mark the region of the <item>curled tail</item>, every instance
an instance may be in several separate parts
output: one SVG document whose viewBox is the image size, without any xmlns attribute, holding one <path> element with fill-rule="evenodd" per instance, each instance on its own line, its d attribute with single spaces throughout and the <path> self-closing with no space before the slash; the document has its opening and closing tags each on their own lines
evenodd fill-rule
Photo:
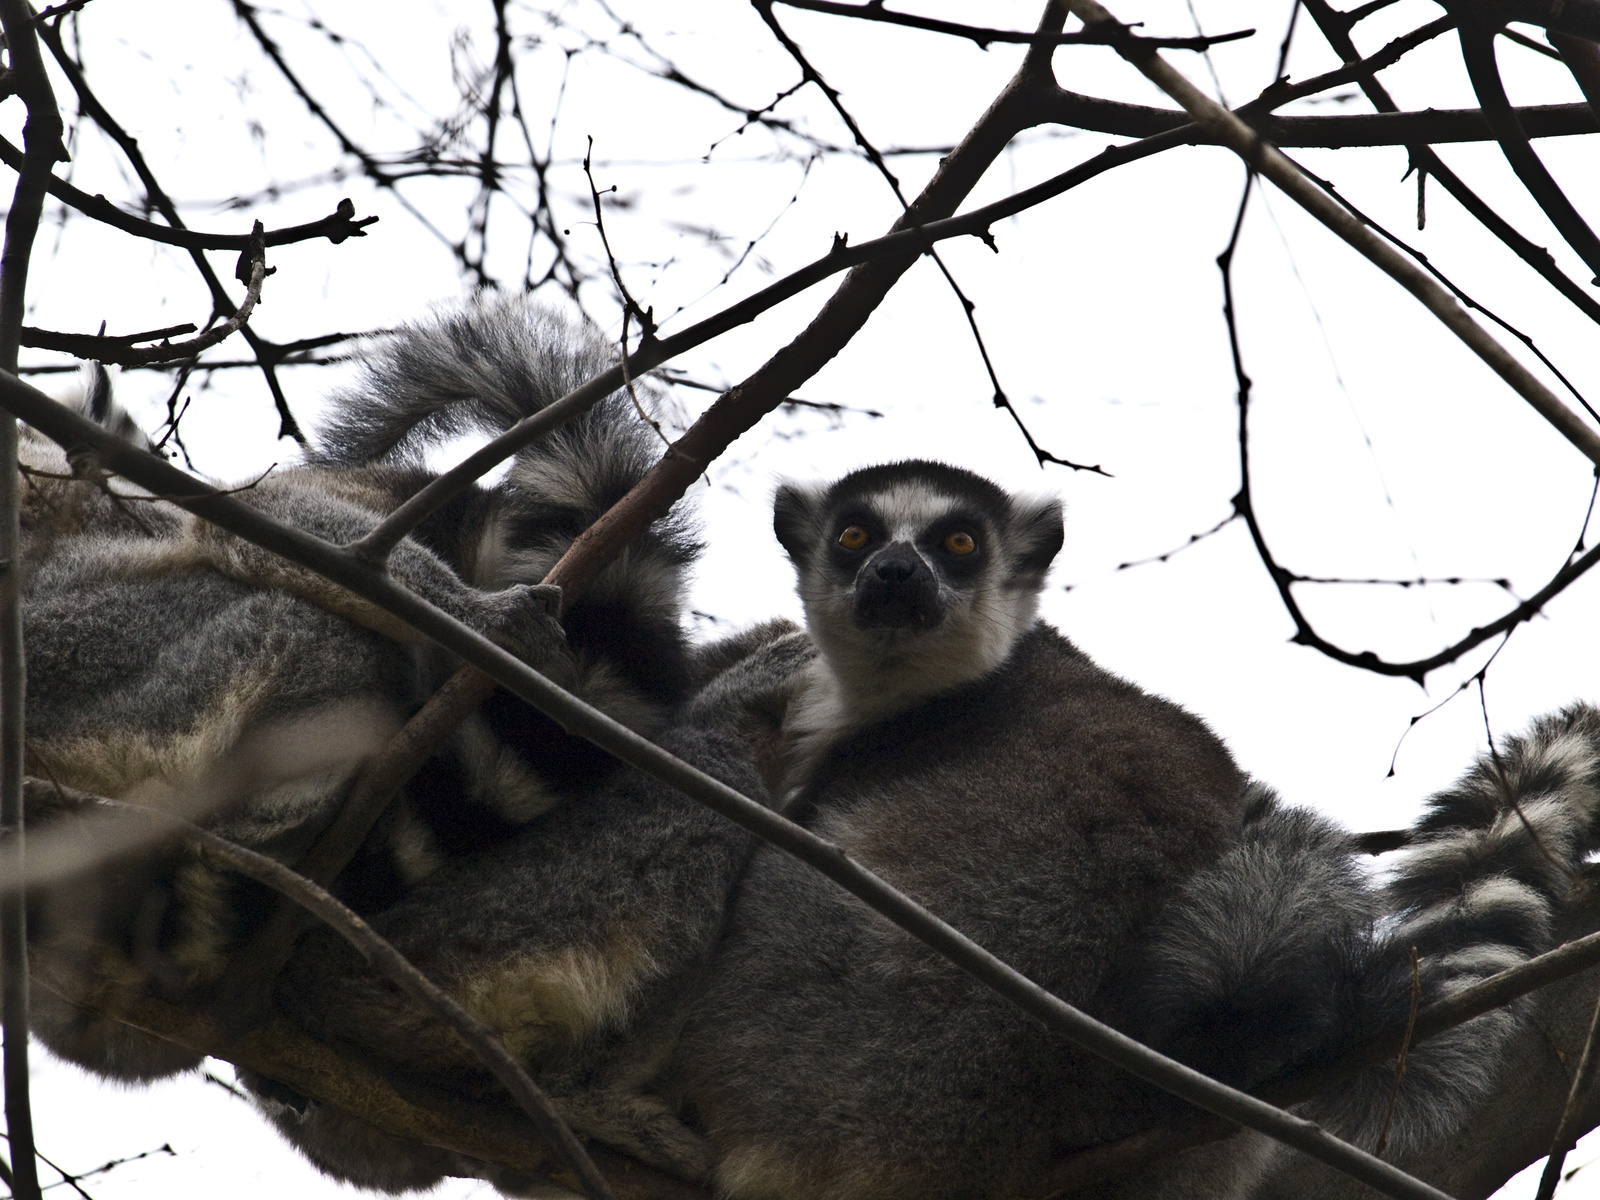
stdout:
<svg viewBox="0 0 1600 1200">
<path fill-rule="evenodd" d="M 1292 1068 L 1328 1062 L 1367 1039 L 1405 1029 L 1414 1003 L 1423 1007 L 1552 948 L 1557 916 L 1589 851 L 1600 843 L 1600 709 L 1574 704 L 1484 757 L 1454 786 L 1434 797 L 1386 883 L 1373 883 L 1351 836 L 1324 817 L 1283 806 L 1269 790 L 1256 784 L 1243 836 L 1235 849 L 1194 878 L 1148 930 L 1132 990 L 1130 1030 L 1143 1040 L 1237 1086 L 1250 1087 Z M 1525 1007 L 1512 1003 L 1410 1047 L 1399 1089 L 1393 1063 L 1363 1071 L 1303 1107 L 1308 1116 L 1369 1149 L 1383 1139 L 1391 1155 L 1422 1147 L 1447 1134 L 1488 1097 L 1502 1063 L 1502 1051 L 1523 1026 Z"/>
<path fill-rule="evenodd" d="M 416 491 L 429 477 L 423 467 L 428 454 L 460 439 L 498 435 L 615 364 L 614 348 L 567 317 L 523 298 L 482 295 L 462 307 L 404 327 L 369 346 L 359 380 L 335 396 L 318 440 L 317 460 L 328 466 L 393 467 Z M 517 453 L 502 481 L 476 490 L 438 516 L 458 567 L 474 585 L 490 589 L 540 581 L 577 537 L 643 478 L 665 449 L 652 421 L 663 400 L 648 380 L 635 380 L 632 393 L 617 391 Z M 676 512 L 655 522 L 570 605 L 562 622 L 575 651 L 614 680 L 615 703 L 599 705 L 631 725 L 648 725 L 643 710 L 671 708 L 687 695 L 690 670 L 681 624 L 685 569 L 699 551 L 690 523 Z"/>
</svg>

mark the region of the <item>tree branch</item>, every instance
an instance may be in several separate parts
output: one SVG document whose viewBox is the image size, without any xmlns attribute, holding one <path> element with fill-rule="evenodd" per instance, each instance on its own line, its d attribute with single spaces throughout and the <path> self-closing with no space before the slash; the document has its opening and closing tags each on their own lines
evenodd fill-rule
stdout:
<svg viewBox="0 0 1600 1200">
<path fill-rule="evenodd" d="M 1345 147 L 1488 141 L 1495 136 L 1481 109 L 1439 110 L 1364 114 L 1260 117 L 1249 120 L 1272 144 L 1282 147 Z M 1174 129 L 1190 119 L 1184 112 L 1092 97 L 1060 88 L 1042 119 L 1085 130 L 1123 136 L 1143 137 Z M 1600 132 L 1600 125 L 1586 103 L 1523 107 L 1514 110 L 1529 138 L 1572 136 Z M 1192 139 L 1199 144 L 1225 144 L 1224 135 L 1205 127 Z"/>
<path fill-rule="evenodd" d="M 886 10 L 880 0 L 859 4 L 836 3 L 831 0 L 775 0 L 787 7 L 883 23 L 966 38 L 985 50 L 993 43 L 1044 45 L 1107 44 L 1109 35 L 1102 31 L 1083 30 L 1071 32 L 1042 33 L 979 27 Z M 1220 35 L 1164 38 L 1134 35 L 1138 41 L 1153 48 L 1204 51 L 1212 46 L 1253 36 L 1256 30 L 1248 29 Z"/>
<path fill-rule="evenodd" d="M 7 50 L 7 76 L 27 109 L 23 133 L 25 156 L 5 222 L 4 245 L 0 253 L 0 369 L 16 370 L 31 253 L 43 209 L 46 180 L 55 161 L 67 156 L 62 143 L 63 123 L 37 47 L 31 8 L 24 0 L 0 0 L 0 18 Z M 26 871 L 23 795 L 25 669 L 20 594 L 20 559 L 18 431 L 15 419 L 0 420 L 0 618 L 0 831 L 9 835 L 0 856 L 5 875 L 20 879 Z M 20 1200 L 40 1200 L 29 1085 L 29 982 L 25 896 L 16 891 L 0 897 L 0 1026 L 4 1043 L 4 1102 L 13 1176 L 13 1194 Z"/>
<path fill-rule="evenodd" d="M 101 195 L 87 193 L 52 175 L 45 181 L 48 193 L 75 211 L 142 239 L 194 250 L 242 251 L 248 248 L 250 234 L 215 234 L 164 225 L 142 219 L 119 208 Z M 266 232 L 265 244 L 270 247 L 324 238 L 337 245 L 352 237 L 364 237 L 366 228 L 380 220 L 377 215 L 356 219 L 353 202 L 342 198 L 333 213 L 316 221 Z M 4 138 L 0 138 L 0 161 L 15 170 L 20 170 L 24 159 L 23 152 Z"/>
<path fill-rule="evenodd" d="M 185 228 L 176 207 L 160 185 L 134 139 L 107 110 L 90 87 L 76 61 L 67 53 L 56 26 L 47 24 L 39 27 L 41 37 L 73 87 L 80 107 L 119 147 L 139 178 L 150 203 L 175 230 Z M 255 355 L 279 415 L 281 437 L 292 437 L 303 444 L 305 439 L 278 381 L 275 368 L 282 351 L 258 335 L 246 323 L 239 328 Z M 225 320 L 233 317 L 237 310 L 211 265 L 199 248 L 185 247 L 211 296 L 214 312 Z"/>
<path fill-rule="evenodd" d="M 1569 200 L 1529 144 L 1528 137 L 1506 95 L 1497 64 L 1495 50 L 1495 27 L 1476 18 L 1470 3 L 1464 5 L 1458 0 L 1451 0 L 1456 6 L 1462 55 L 1470 81 L 1507 162 L 1549 220 L 1600 282 L 1600 241 Z"/>
<path fill-rule="evenodd" d="M 1546 35 L 1581 89 L 1592 112 L 1600 116 L 1600 46 L 1589 40 L 1550 30 Z"/>
<path fill-rule="evenodd" d="M 544 1141 L 582 1182 L 584 1193 L 593 1200 L 614 1200 L 609 1187 L 565 1121 L 492 1030 L 469 1014 L 456 1000 L 432 983 L 366 922 L 323 888 L 273 859 L 233 843 L 180 818 L 152 809 L 80 793 L 73 798 L 80 806 L 92 804 L 161 823 L 207 856 L 292 900 L 352 945 L 373 968 L 391 981 L 433 1017 L 454 1030 L 530 1118 Z"/>
<path fill-rule="evenodd" d="M 1412 294 L 1451 331 L 1593 463 L 1600 464 L 1600 437 L 1503 347 L 1483 330 L 1431 276 L 1387 244 L 1296 168 L 1283 154 L 1232 114 L 1209 99 L 1155 53 L 1118 44 L 1117 52 L 1176 100 L 1201 125 L 1361 254 Z M 1087 23 L 1115 20 L 1096 0 L 1068 0 L 1073 10 Z"/>
<path fill-rule="evenodd" d="M 1421 142 L 1409 142 L 1407 148 L 1413 167 L 1432 176 L 1479 222 L 1592 320 L 1600 324 L 1600 301 L 1561 271 L 1547 249 L 1536 245 L 1520 233 L 1478 196 L 1448 167 L 1431 147 Z M 1349 23 L 1324 0 L 1302 0 L 1333 49 L 1346 62 L 1360 58 L 1349 35 Z M 1366 74 L 1360 81 L 1361 89 L 1377 110 L 1389 113 L 1398 111 L 1398 106 L 1374 74 Z"/>
</svg>

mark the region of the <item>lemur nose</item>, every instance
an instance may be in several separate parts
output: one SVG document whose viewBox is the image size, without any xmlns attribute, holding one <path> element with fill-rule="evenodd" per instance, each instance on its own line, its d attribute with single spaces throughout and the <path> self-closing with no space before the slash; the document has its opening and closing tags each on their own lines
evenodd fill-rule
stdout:
<svg viewBox="0 0 1600 1200">
<path fill-rule="evenodd" d="M 909 580 L 921 570 L 926 571 L 926 564 L 914 546 L 904 541 L 896 541 L 883 548 L 872 561 L 869 570 L 882 583 L 891 586 L 904 583 Z"/>
</svg>

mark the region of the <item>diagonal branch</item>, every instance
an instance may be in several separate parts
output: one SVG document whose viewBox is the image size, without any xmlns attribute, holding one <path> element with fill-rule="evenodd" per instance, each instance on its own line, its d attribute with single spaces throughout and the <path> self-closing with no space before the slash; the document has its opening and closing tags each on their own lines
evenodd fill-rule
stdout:
<svg viewBox="0 0 1600 1200">
<path fill-rule="evenodd" d="M 246 250 L 251 234 L 216 234 L 173 227 L 145 220 L 126 212 L 98 194 L 92 195 L 53 175 L 46 180 L 46 190 L 59 201 L 84 215 L 142 239 L 197 250 Z M 366 228 L 380 219 L 376 216 L 356 218 L 353 202 L 346 198 L 339 202 L 333 213 L 316 221 L 265 232 L 265 244 L 270 247 L 323 238 L 335 245 L 353 237 L 364 237 Z M 0 161 L 15 170 L 21 170 L 24 159 L 24 153 L 4 138 L 0 138 Z"/>
<path fill-rule="evenodd" d="M 1578 84 L 1591 110 L 1600 116 L 1600 48 L 1594 41 L 1551 30 L 1547 32 L 1547 37 Z"/>
<path fill-rule="evenodd" d="M 1506 94 L 1497 65 L 1495 47 L 1495 27 L 1474 15 L 1470 6 L 1461 6 L 1458 12 L 1459 37 L 1466 70 L 1484 114 L 1509 165 L 1552 224 L 1600 282 L 1600 242 L 1536 154 Z"/>
<path fill-rule="evenodd" d="M 1595 1082 L 1597 1071 L 1600 1066 L 1600 1049 L 1597 1045 L 1597 1037 L 1600 1033 L 1600 999 L 1597 1000 L 1581 1055 L 1538 1187 L 1536 1200 L 1553 1200 L 1554 1191 L 1560 1180 L 1562 1166 L 1568 1153 L 1572 1150 L 1579 1135 L 1583 1109 Z"/>
<path fill-rule="evenodd" d="M 1068 32 L 1041 33 L 973 26 L 960 23 L 886 10 L 881 0 L 872 0 L 859 4 L 839 3 L 834 0 L 775 0 L 787 7 L 899 26 L 965 38 L 985 50 L 992 44 L 1065 45 L 1090 44 L 1106 44 L 1108 36 L 1100 31 L 1083 30 Z M 1139 41 L 1154 48 L 1204 51 L 1215 45 L 1243 39 L 1254 35 L 1254 28 L 1218 35 L 1191 37 L 1153 37 L 1137 35 Z"/>
<path fill-rule="evenodd" d="M 1450 294 L 1428 274 L 1381 239 L 1295 167 L 1283 154 L 1230 112 L 1210 100 L 1154 52 L 1119 44 L 1117 52 L 1176 100 L 1204 128 L 1415 297 L 1482 360 L 1591 461 L 1600 464 L 1600 437 L 1501 345 L 1471 319 Z M 1115 20 L 1096 0 L 1068 0 L 1074 12 L 1088 24 Z"/>
<path fill-rule="evenodd" d="M 548 1145 L 577 1176 L 590 1200 L 615 1200 L 607 1184 L 572 1131 L 543 1092 L 506 1049 L 498 1036 L 426 977 L 360 917 L 322 887 L 271 858 L 231 842 L 182 819 L 154 809 L 79 793 L 68 798 L 78 808 L 92 805 L 158 822 L 220 864 L 280 893 L 316 917 L 354 947 L 373 966 L 437 1020 L 453 1029 L 524 1110 Z"/>
<path fill-rule="evenodd" d="M 32 249 L 43 211 L 45 182 L 55 161 L 67 156 L 61 141 L 63 125 L 33 29 L 33 14 L 26 0 L 0 0 L 0 22 L 5 34 L 8 80 L 25 105 L 24 160 L 5 221 L 4 244 L 0 252 L 0 369 L 16 370 Z M 5 875 L 21 879 L 26 869 L 23 799 L 25 668 L 21 608 L 18 435 L 16 420 L 0 419 L 0 567 L 0 830 L 9 834 L 0 856 Z M 26 902 L 21 891 L 0 896 L 0 1030 L 3 1034 L 3 1091 L 13 1176 L 12 1192 L 20 1200 L 40 1200 L 29 1082 L 29 976 Z"/>
<path fill-rule="evenodd" d="M 39 33 L 74 90 L 80 107 L 117 145 L 137 175 L 150 203 L 173 229 L 185 229 L 175 205 L 156 179 L 136 141 L 107 110 L 90 87 L 76 61 L 68 54 L 55 24 L 39 25 Z M 281 436 L 292 437 L 303 445 L 305 438 L 291 410 L 276 373 L 276 365 L 281 357 L 281 349 L 267 341 L 246 324 L 239 329 L 256 357 L 279 415 Z M 196 248 L 186 246 L 192 262 L 211 295 L 214 312 L 224 320 L 233 318 L 237 309 L 203 252 Z"/>
<path fill-rule="evenodd" d="M 1413 167 L 1433 177 L 1478 221 L 1592 320 L 1600 324 L 1600 302 L 1560 270 L 1547 249 L 1536 245 L 1519 232 L 1470 189 L 1424 141 L 1407 142 L 1407 148 Z M 1349 26 L 1325 0 L 1301 0 L 1341 60 L 1348 62 L 1360 58 L 1349 35 Z M 1364 94 L 1380 113 L 1397 113 L 1398 106 L 1374 74 L 1367 73 L 1359 81 Z"/>
<path fill-rule="evenodd" d="M 561 689 L 531 667 L 339 547 L 285 525 L 209 487 L 39 393 L 9 373 L 0 373 L 0 405 L 64 447 L 89 448 L 108 469 L 225 529 L 312 570 L 377 605 L 490 676 L 533 707 L 615 757 L 665 783 L 820 872 L 951 963 L 1070 1042 L 1203 1109 L 1284 1142 L 1398 1200 L 1449 1200 L 1443 1193 L 1327 1133 L 1318 1126 L 1218 1082 L 1144 1046 L 1059 999 L 862 866 L 831 843 L 679 759 Z"/>
</svg>

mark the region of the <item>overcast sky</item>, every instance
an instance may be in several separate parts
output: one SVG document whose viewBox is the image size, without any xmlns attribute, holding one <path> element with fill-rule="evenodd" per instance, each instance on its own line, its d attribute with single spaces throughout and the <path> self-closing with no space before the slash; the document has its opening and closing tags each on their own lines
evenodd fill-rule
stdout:
<svg viewBox="0 0 1600 1200">
<path fill-rule="evenodd" d="M 858 338 L 799 393 L 864 412 L 775 416 L 743 439 L 696 490 L 708 548 L 692 600 L 706 635 L 777 614 L 798 616 L 790 572 L 769 530 L 774 479 L 826 477 L 890 457 L 938 457 L 1067 501 L 1067 535 L 1043 613 L 1104 665 L 1206 717 L 1252 773 L 1362 829 L 1402 826 L 1487 743 L 1541 712 L 1598 692 L 1600 583 L 1583 579 L 1511 638 L 1477 688 L 1408 727 L 1477 672 L 1498 641 L 1415 684 L 1354 671 L 1287 641 L 1293 629 L 1239 521 L 1164 562 L 1148 562 L 1225 520 L 1239 486 L 1235 394 L 1216 267 L 1244 184 L 1241 165 L 1222 149 L 1189 147 L 1111 173 L 994 229 L 996 252 L 969 238 L 940 250 L 969 297 L 1005 389 L 1038 441 L 1062 458 L 1103 466 L 1109 476 L 1039 467 L 992 393 L 958 301 L 927 259 L 909 272 Z M 1428 654 L 1503 611 L 1541 586 L 1578 542 L 1594 481 L 1591 466 L 1410 299 L 1269 187 L 1253 198 L 1237 261 L 1237 298 L 1246 366 L 1254 382 L 1253 483 L 1264 530 L 1285 567 L 1316 577 L 1481 580 L 1454 586 L 1305 585 L 1296 592 L 1320 631 L 1340 645 L 1402 658 Z M 279 249 L 255 326 L 272 338 L 390 327 L 468 289 L 446 243 L 460 236 L 470 183 L 422 181 L 385 192 L 361 178 L 221 3 L 186 3 L 153 24 L 149 5 L 97 0 L 81 18 L 89 75 L 196 228 L 231 230 L 258 215 L 270 226 L 316 219 L 346 195 L 382 220 L 362 240 Z M 517 29 L 541 44 L 524 50 L 520 98 L 539 139 L 554 136 L 561 222 L 586 260 L 601 255 L 578 162 L 592 136 L 598 181 L 625 201 L 606 220 L 630 287 L 670 333 L 822 254 L 837 231 L 859 242 L 884 230 L 899 208 L 883 179 L 859 156 L 797 161 L 797 143 L 655 78 L 650 53 L 593 3 L 571 3 L 557 28 L 514 6 Z M 42 1060 L 35 1101 L 41 1148 L 74 1171 L 171 1142 L 175 1150 L 83 1183 L 97 1200 L 159 1186 L 170 1194 L 334 1194 L 236 1100 L 199 1078 L 123 1094 Z M 361 144 L 399 152 L 458 103 L 452 71 L 492 53 L 481 4 L 286 2 L 268 25 L 338 120 Z M 1016 68 L 1021 51 L 778 9 L 876 146 L 930 148 L 889 160 L 911 195 Z M 1402 149 L 1296 152 L 1354 202 L 1421 249 L 1465 291 L 1532 336 L 1582 393 L 1600 399 L 1594 327 L 1431 184 L 1423 232 Z M 28 322 L 59 330 L 124 332 L 205 318 L 208 301 L 181 257 L 77 219 L 43 232 Z M 688 75 L 755 109 L 798 81 L 797 71 L 746 5 L 654 2 L 613 6 Z M 1289 7 L 1280 0 L 1157 0 L 1116 13 L 1163 35 L 1257 27 L 1256 37 L 1172 61 L 1237 105 L 1270 82 Z M 258 375 L 237 370 L 192 387 L 183 431 L 197 469 L 230 480 L 290 458 Z M 703 383 L 737 382 L 804 326 L 833 288 L 828 282 L 681 363 Z M 1576 279 L 1589 278 L 1489 146 L 1450 146 L 1441 156 Z M 979 204 L 1061 171 L 1122 139 L 1035 131 L 998 162 L 971 198 Z M 1473 106 L 1453 37 L 1441 37 L 1384 78 L 1404 108 Z M 1142 103 L 1167 103 L 1106 48 L 1078 47 L 1056 58 L 1065 87 Z M 1499 56 L 1516 103 L 1574 102 L 1580 93 L 1558 64 L 1502 41 Z M 76 186 L 128 203 L 131 174 L 103 138 L 90 131 L 73 148 Z M 1537 145 L 1580 206 L 1593 196 L 1595 146 L 1569 138 Z M 502 201 L 491 222 L 492 273 L 517 281 L 529 246 L 524 218 Z M 814 88 L 802 88 L 774 110 L 798 129 L 846 146 L 850 136 Z M 1428 0 L 1403 0 L 1357 29 L 1364 52 L 1440 13 Z M 309 425 L 339 368 L 284 372 L 291 405 Z M 165 409 L 167 377 L 130 371 L 120 394 L 153 427 Z M 1288 60 L 1296 80 L 1338 65 L 1307 20 Z M 1036 5 L 993 1 L 983 12 L 996 26 L 1031 27 Z M 615 336 L 617 309 L 601 285 L 584 292 L 585 308 Z M 1341 99 L 1304 112 L 1368 111 L 1348 88 Z M 1567 1194 L 1600 1196 L 1600 1171 L 1578 1177 Z M 585 36 L 607 39 L 616 55 L 574 54 Z M 971 6 L 927 2 L 915 11 L 957 17 Z M 711 396 L 679 388 L 686 420 Z M 345 36 L 330 45 L 315 20 Z"/>
</svg>

